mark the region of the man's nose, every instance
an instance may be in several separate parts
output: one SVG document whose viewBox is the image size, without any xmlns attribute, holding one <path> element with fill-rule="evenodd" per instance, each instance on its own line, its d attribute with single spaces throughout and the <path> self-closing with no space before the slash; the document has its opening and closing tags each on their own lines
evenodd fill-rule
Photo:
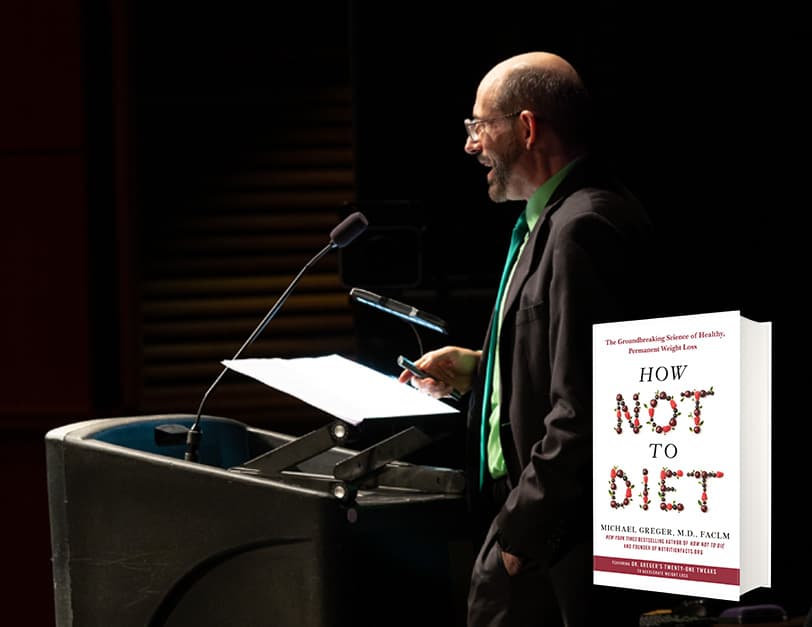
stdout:
<svg viewBox="0 0 812 627">
<path fill-rule="evenodd" d="M 479 141 L 475 141 L 469 136 L 466 140 L 465 146 L 464 148 L 467 153 L 472 155 L 477 154 L 481 151 L 481 149 Z"/>
</svg>

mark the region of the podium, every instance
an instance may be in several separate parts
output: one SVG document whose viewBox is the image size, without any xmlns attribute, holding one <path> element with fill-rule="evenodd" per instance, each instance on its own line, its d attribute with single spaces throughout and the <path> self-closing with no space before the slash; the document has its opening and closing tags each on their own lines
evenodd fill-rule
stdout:
<svg viewBox="0 0 812 627">
<path fill-rule="evenodd" d="M 228 627 L 353 627 L 427 624 L 464 625 L 467 587 L 472 552 L 467 533 L 462 472 L 399 461 L 431 440 L 431 436 L 413 424 L 362 450 L 349 448 L 355 427 L 337 420 L 301 437 L 253 428 L 230 418 L 202 415 L 199 462 L 184 461 L 185 434 L 195 417 L 184 413 L 100 419 L 79 422 L 50 430 L 45 437 L 55 602 L 57 627 Z"/>
</svg>

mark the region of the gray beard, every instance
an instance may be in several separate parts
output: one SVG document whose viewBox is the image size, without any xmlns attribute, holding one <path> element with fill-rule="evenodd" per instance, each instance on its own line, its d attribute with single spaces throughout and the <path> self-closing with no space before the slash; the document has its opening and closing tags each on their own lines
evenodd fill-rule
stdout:
<svg viewBox="0 0 812 627">
<path fill-rule="evenodd" d="M 506 202 L 509 200 L 508 195 L 507 188 L 511 171 L 514 165 L 520 157 L 523 151 L 522 146 L 514 139 L 507 147 L 505 154 L 500 158 L 494 162 L 493 173 L 493 182 L 489 185 L 488 194 L 491 200 L 496 203 Z"/>
</svg>

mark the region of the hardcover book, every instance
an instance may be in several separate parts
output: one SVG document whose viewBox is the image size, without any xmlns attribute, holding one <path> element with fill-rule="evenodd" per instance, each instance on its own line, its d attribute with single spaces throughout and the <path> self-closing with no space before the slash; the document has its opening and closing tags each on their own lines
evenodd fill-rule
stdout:
<svg viewBox="0 0 812 627">
<path fill-rule="evenodd" d="M 771 586 L 771 323 L 748 320 L 738 310 L 593 325 L 593 463 L 593 582 L 600 585 L 738 601 L 747 590 Z"/>
</svg>

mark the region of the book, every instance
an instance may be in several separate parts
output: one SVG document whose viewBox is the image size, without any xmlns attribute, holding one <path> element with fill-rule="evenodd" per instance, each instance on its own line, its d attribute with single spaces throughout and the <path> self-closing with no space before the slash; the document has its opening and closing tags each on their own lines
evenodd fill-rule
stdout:
<svg viewBox="0 0 812 627">
<path fill-rule="evenodd" d="M 771 586 L 771 433 L 772 323 L 745 319 L 739 311 L 718 312 L 598 324 L 593 327 L 593 582 L 599 585 L 738 601 L 747 590 Z"/>
</svg>

